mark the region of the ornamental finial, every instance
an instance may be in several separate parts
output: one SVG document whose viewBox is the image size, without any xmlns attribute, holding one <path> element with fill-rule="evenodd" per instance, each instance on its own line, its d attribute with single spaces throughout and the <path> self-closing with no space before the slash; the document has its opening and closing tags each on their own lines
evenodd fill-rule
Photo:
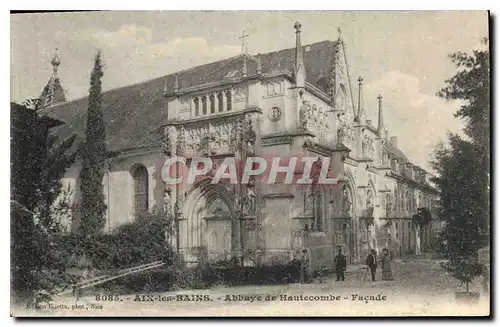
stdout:
<svg viewBox="0 0 500 327">
<path fill-rule="evenodd" d="M 301 31 L 301 26 L 300 22 L 296 21 L 294 25 L 294 27 L 296 31 L 296 33 L 300 33 Z"/>
</svg>

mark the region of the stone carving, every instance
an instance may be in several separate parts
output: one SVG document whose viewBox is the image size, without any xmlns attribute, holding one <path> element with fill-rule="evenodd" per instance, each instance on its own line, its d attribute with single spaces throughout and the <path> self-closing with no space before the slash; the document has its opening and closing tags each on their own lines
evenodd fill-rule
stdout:
<svg viewBox="0 0 500 327">
<path fill-rule="evenodd" d="M 168 214 L 172 212 L 172 204 L 171 193 L 171 189 L 167 187 L 167 188 L 164 189 L 164 211 Z"/>
<path fill-rule="evenodd" d="M 179 105 L 179 113 L 189 112 L 190 110 L 190 100 L 188 99 L 184 99 L 186 100 L 180 100 Z"/>
<path fill-rule="evenodd" d="M 391 193 L 387 193 L 386 196 L 386 204 L 385 202 L 386 208 L 385 207 L 386 212 L 386 216 L 389 218 L 392 212 L 393 204 L 393 195 Z"/>
<path fill-rule="evenodd" d="M 248 96 L 248 89 L 245 87 L 239 87 L 241 88 L 236 88 L 234 91 L 234 101 L 237 102 L 246 100 Z"/>
<path fill-rule="evenodd" d="M 311 215 L 313 214 L 314 202 L 314 194 L 313 185 L 309 184 L 305 190 L 304 195 L 304 214 L 307 215 Z"/>
<path fill-rule="evenodd" d="M 337 130 L 337 143 L 339 144 L 343 144 L 347 146 L 352 146 L 354 143 L 354 131 L 349 123 L 348 123 L 346 115 L 342 113 L 338 115 L 339 122 L 339 126 Z"/>
<path fill-rule="evenodd" d="M 352 215 L 351 209 L 352 207 L 352 201 L 350 193 L 349 188 L 348 186 L 344 185 L 342 189 L 342 208 L 343 216 L 346 217 L 351 217 Z"/>
<path fill-rule="evenodd" d="M 243 130 L 243 126 L 241 118 L 240 117 L 235 120 L 232 123 L 230 135 L 229 148 L 231 153 L 236 153 L 239 149 L 239 144 L 240 146 Z"/>
<path fill-rule="evenodd" d="M 186 142 L 185 131 L 184 127 L 181 126 L 178 133 L 177 142 L 176 155 L 181 156 L 184 154 L 184 151 L 186 147 Z"/>
<path fill-rule="evenodd" d="M 256 207 L 256 196 L 253 187 L 247 187 L 247 196 L 245 199 L 244 210 L 244 214 L 247 216 L 253 216 L 255 215 Z"/>
<path fill-rule="evenodd" d="M 365 135 L 362 141 L 362 147 L 363 155 L 367 157 L 373 157 L 374 151 L 373 139 L 367 135 Z"/>
<path fill-rule="evenodd" d="M 244 119 L 245 124 L 244 127 L 245 134 L 243 135 L 246 146 L 247 155 L 252 156 L 255 154 L 255 148 L 256 134 L 253 128 L 252 123 L 251 117 L 250 116 L 246 119 Z"/>
<path fill-rule="evenodd" d="M 211 155 L 219 153 L 224 150 L 229 150 L 230 146 L 230 142 L 233 138 L 233 120 L 222 119 L 209 123 L 200 123 L 193 125 L 187 125 L 180 128 L 177 144 L 181 147 L 182 152 L 188 151 L 195 155 Z"/>
<path fill-rule="evenodd" d="M 315 134 L 314 141 L 318 143 L 326 143 L 327 128 L 327 115 L 323 108 L 318 107 L 316 104 L 312 105 L 309 101 L 303 101 L 303 104 L 300 109 L 299 113 L 300 123 L 300 127 L 302 130 L 311 132 Z"/>
<path fill-rule="evenodd" d="M 267 96 L 271 96 L 283 94 L 283 87 L 282 82 L 271 82 L 266 85 L 267 92 Z"/>
<path fill-rule="evenodd" d="M 162 138 L 162 149 L 165 156 L 170 157 L 172 154 L 172 144 L 171 133 L 171 128 L 167 127 L 164 130 L 164 132 Z"/>
</svg>

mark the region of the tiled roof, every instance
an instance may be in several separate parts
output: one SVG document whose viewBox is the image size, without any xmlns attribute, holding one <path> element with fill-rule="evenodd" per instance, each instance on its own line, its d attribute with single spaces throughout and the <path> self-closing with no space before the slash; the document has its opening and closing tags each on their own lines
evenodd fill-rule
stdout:
<svg viewBox="0 0 500 327">
<path fill-rule="evenodd" d="M 391 155 L 401 160 L 405 163 L 409 163 L 411 162 L 404 153 L 400 149 L 389 142 L 387 142 L 387 148 L 389 155 Z"/>
<path fill-rule="evenodd" d="M 160 138 L 159 127 L 167 122 L 166 109 L 167 100 L 163 96 L 164 84 L 168 90 L 173 90 L 175 78 L 175 74 L 112 90 L 103 93 L 103 114 L 106 125 L 107 143 L 108 151 L 122 151 L 135 148 L 150 147 L 160 146 Z M 234 57 L 178 72 L 178 80 L 180 89 L 230 78 L 241 77 L 242 72 L 244 55 Z M 56 133 L 62 138 L 77 132 L 77 143 L 83 139 L 85 126 L 88 101 L 86 97 L 77 100 L 53 106 L 45 109 L 48 114 L 67 123 L 57 129 Z M 336 42 L 324 41 L 309 45 L 303 46 L 307 80 L 315 85 L 321 76 L 328 76 L 331 67 L 331 62 Z M 260 55 L 262 74 L 271 73 L 276 70 L 293 72 L 294 62 L 294 48 Z M 248 76 L 255 75 L 257 68 L 257 62 L 247 57 L 247 64 Z"/>
<path fill-rule="evenodd" d="M 42 106 L 50 106 L 61 103 L 65 103 L 66 99 L 60 80 L 57 76 L 52 76 L 43 90 L 40 98 Z"/>
</svg>

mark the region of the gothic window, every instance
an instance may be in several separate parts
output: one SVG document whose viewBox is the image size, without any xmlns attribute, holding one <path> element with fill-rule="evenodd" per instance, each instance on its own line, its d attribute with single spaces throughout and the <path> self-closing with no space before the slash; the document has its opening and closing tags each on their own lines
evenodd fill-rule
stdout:
<svg viewBox="0 0 500 327">
<path fill-rule="evenodd" d="M 406 209 L 409 213 L 411 210 L 411 196 L 409 192 L 406 192 Z"/>
<path fill-rule="evenodd" d="M 230 90 L 226 91 L 226 96 L 227 106 L 226 104 L 227 111 L 231 111 L 232 109 L 232 95 Z"/>
<path fill-rule="evenodd" d="M 318 231 L 323 231 L 323 197 L 321 192 L 316 191 L 314 202 L 314 222 L 315 230 Z"/>
<path fill-rule="evenodd" d="M 397 159 L 393 159 L 392 161 L 391 159 L 391 169 L 395 171 L 397 170 L 398 163 Z"/>
<path fill-rule="evenodd" d="M 146 168 L 142 165 L 138 165 L 132 170 L 132 175 L 134 183 L 134 211 L 136 215 L 147 211 L 149 207 L 148 204 L 148 172 Z"/>
<path fill-rule="evenodd" d="M 222 92 L 218 92 L 217 96 L 218 100 L 218 112 L 222 112 L 223 110 L 224 105 L 223 100 L 223 94 Z"/>
<path fill-rule="evenodd" d="M 207 98 L 206 96 L 202 96 L 202 113 L 203 115 L 207 115 Z"/>
<path fill-rule="evenodd" d="M 212 93 L 210 96 L 210 113 L 213 114 L 215 113 L 215 97 Z"/>
<path fill-rule="evenodd" d="M 200 107 L 199 109 L 199 99 L 197 96 L 195 99 L 194 97 L 195 113 L 195 117 L 199 116 L 200 112 L 199 111 Z"/>
<path fill-rule="evenodd" d="M 326 78 L 325 77 L 321 77 L 317 82 L 316 86 L 321 90 L 326 93 L 328 93 L 328 82 Z"/>
</svg>

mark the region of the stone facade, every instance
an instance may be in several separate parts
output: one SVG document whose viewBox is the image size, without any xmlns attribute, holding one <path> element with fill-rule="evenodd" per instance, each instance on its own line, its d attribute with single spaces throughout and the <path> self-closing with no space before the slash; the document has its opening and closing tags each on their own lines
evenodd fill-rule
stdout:
<svg viewBox="0 0 500 327">
<path fill-rule="evenodd" d="M 395 257 L 430 249 L 434 223 L 421 228 L 413 223 L 412 217 L 420 207 L 433 207 L 438 192 L 429 184 L 429 173 L 411 163 L 398 148 L 396 138 L 390 138 L 383 122 L 383 102 L 380 96 L 377 127 L 366 120 L 362 94 L 363 80 L 359 78 L 356 92 L 351 87 L 344 42 L 340 36 L 337 41 L 328 43 L 333 47 L 329 68 L 313 79 L 307 72 L 309 47 L 301 45 L 301 25 L 296 23 L 296 42 L 291 69 L 271 65 L 264 70 L 261 58 L 243 54 L 226 64 L 224 75 L 217 71 L 218 79 L 187 86 L 180 73 L 165 79 L 163 98 L 157 102 L 168 119 L 159 126 L 162 136 L 161 147 L 123 152 L 109 161 L 109 169 L 103 182 L 108 208 L 106 229 L 111 230 L 120 224 L 134 220 L 137 204 L 145 205 L 148 209 L 165 208 L 176 217 L 177 235 L 175 245 L 185 262 L 195 264 L 203 260 L 221 260 L 236 257 L 248 265 L 292 260 L 304 247 L 310 251 L 313 269 L 331 265 L 339 246 L 347 254 L 350 263 L 362 261 L 370 249 L 389 248 Z M 189 161 L 199 157 L 210 157 L 217 166 L 227 157 L 234 157 L 238 160 L 253 156 L 268 158 L 277 156 L 290 157 L 330 157 L 330 172 L 342 179 L 338 185 L 328 187 L 319 185 L 312 186 L 280 183 L 266 184 L 257 178 L 244 185 L 224 183 L 210 184 L 210 175 L 192 184 L 165 185 L 161 178 L 161 167 L 166 158 L 183 155 Z M 79 202 L 77 179 L 79 169 L 76 165 L 66 174 L 65 183 L 74 187 L 73 203 Z"/>
</svg>

